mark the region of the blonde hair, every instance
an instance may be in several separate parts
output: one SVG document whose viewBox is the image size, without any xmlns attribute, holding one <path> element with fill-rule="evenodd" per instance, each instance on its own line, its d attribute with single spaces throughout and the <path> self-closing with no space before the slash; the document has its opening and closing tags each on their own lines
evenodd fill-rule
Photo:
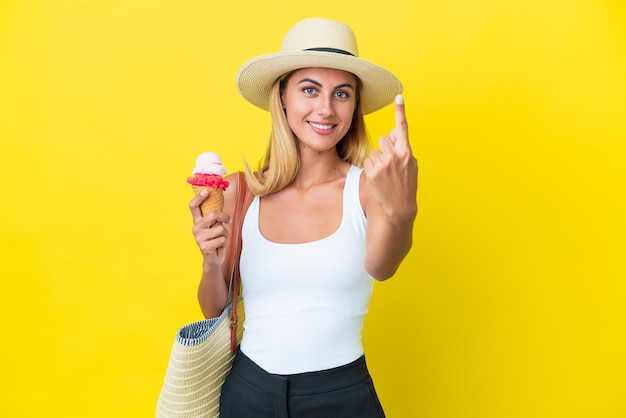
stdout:
<svg viewBox="0 0 626 418">
<path fill-rule="evenodd" d="M 300 165 L 299 151 L 297 145 L 297 141 L 289 125 L 282 104 L 281 95 L 292 72 L 284 75 L 273 84 L 270 92 L 269 109 L 272 121 L 269 143 L 263 158 L 259 163 L 258 172 L 253 172 L 245 162 L 246 180 L 251 191 L 258 196 L 263 196 L 280 191 L 293 182 L 298 173 Z M 361 167 L 370 150 L 370 144 L 361 105 L 359 98 L 362 84 L 360 80 L 355 76 L 357 80 L 357 101 L 350 129 L 336 146 L 338 154 L 343 160 L 357 166 Z"/>
</svg>

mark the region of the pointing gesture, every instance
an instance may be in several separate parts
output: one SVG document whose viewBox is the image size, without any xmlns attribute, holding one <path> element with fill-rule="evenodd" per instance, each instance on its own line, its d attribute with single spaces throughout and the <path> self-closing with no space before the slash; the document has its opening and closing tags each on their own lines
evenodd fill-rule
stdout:
<svg viewBox="0 0 626 418">
<path fill-rule="evenodd" d="M 403 99 L 402 95 L 397 95 L 394 103 L 395 117 L 395 125 L 394 130 L 391 131 L 390 135 L 391 143 L 395 146 L 398 139 L 400 139 L 401 144 L 399 145 L 408 147 L 410 152 L 410 145 L 408 141 L 408 125 L 405 112 Z"/>
<path fill-rule="evenodd" d="M 416 210 L 417 176 L 417 162 L 412 153 L 408 138 L 408 127 L 402 95 L 397 95 L 394 105 L 395 115 L 395 126 L 388 136 L 382 136 L 379 140 L 379 150 L 372 151 L 369 158 L 364 161 L 364 170 L 369 189 L 374 199 L 379 205 L 386 219 L 399 223 L 411 220 L 415 217 Z"/>
</svg>

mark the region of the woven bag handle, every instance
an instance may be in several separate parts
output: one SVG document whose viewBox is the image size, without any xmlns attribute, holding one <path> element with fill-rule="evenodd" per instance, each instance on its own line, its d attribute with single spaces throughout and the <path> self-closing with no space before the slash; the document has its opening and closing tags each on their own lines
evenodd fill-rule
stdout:
<svg viewBox="0 0 626 418">
<path fill-rule="evenodd" d="M 229 269 L 231 272 L 229 287 L 229 294 L 232 298 L 232 308 L 230 313 L 231 327 L 231 352 L 235 351 L 237 346 L 237 331 L 238 323 L 237 304 L 241 286 L 241 279 L 240 275 L 239 262 L 242 246 L 241 234 L 243 221 L 244 216 L 254 196 L 247 186 L 244 173 L 240 171 L 238 174 L 238 179 L 236 201 L 231 232 Z"/>
</svg>

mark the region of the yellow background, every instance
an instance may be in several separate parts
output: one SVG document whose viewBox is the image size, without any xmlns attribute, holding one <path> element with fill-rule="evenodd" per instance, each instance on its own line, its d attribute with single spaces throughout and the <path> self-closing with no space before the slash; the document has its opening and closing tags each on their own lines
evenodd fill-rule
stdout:
<svg viewBox="0 0 626 418">
<path fill-rule="evenodd" d="M 367 358 L 388 417 L 467 418 L 626 417 L 626 284 L 626 9 L 622 0 L 399 0 L 395 2 L 326 1 L 300 3 L 284 1 L 6 0 L 0 1 L 0 316 L 2 321 L 0 413 L 3 417 L 42 416 L 91 417 L 151 417 L 176 329 L 201 317 L 195 298 L 201 260 L 190 233 L 191 221 L 186 205 L 192 194 L 185 180 L 199 151 L 219 151 L 231 172 L 242 168 L 242 155 L 255 166 L 264 149 L 269 128 L 268 115 L 243 101 L 233 86 L 239 65 L 252 56 L 276 51 L 287 28 L 305 16 L 333 17 L 351 24 L 359 39 L 361 56 L 385 66 L 402 78 L 413 146 L 420 162 L 420 207 L 413 250 L 396 277 L 376 287 L 364 335 Z M 391 129 L 394 115 L 389 107 L 367 118 L 373 140 Z"/>
</svg>

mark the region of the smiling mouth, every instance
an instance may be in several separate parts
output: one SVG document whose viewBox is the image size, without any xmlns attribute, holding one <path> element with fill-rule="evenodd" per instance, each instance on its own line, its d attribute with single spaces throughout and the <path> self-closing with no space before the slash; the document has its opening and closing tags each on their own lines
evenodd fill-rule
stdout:
<svg viewBox="0 0 626 418">
<path fill-rule="evenodd" d="M 327 124 L 323 124 L 312 122 L 308 122 L 312 127 L 321 130 L 329 130 L 335 127 L 337 125 Z"/>
</svg>

